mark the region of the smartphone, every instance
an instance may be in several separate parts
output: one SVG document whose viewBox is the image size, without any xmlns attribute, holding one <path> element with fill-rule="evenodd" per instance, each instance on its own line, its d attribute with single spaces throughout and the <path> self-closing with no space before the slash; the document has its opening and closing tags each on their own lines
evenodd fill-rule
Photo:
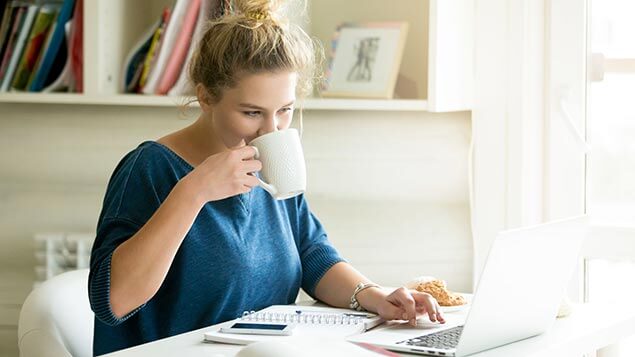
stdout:
<svg viewBox="0 0 635 357">
<path fill-rule="evenodd" d="M 270 335 L 291 335 L 294 325 L 288 324 L 266 323 L 248 323 L 238 322 L 228 327 L 222 327 L 219 331 L 224 333 L 245 334 Z"/>
</svg>

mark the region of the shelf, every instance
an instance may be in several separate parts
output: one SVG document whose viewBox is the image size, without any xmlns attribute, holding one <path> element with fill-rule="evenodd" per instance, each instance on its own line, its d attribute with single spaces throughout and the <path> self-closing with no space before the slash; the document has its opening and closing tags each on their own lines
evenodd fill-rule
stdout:
<svg viewBox="0 0 635 357">
<path fill-rule="evenodd" d="M 380 99 L 329 99 L 308 99 L 305 101 L 304 108 L 308 110 L 353 110 L 362 111 L 366 110 L 379 111 L 427 111 L 427 100 L 403 99 L 384 100 Z"/>
<path fill-rule="evenodd" d="M 91 105 L 124 106 L 169 107 L 174 107 L 187 103 L 186 98 L 182 97 L 154 96 L 128 94 L 112 95 L 90 95 L 66 93 L 2 93 L 0 97 L 0 103 L 56 104 L 67 105 Z M 340 99 L 328 98 L 322 99 L 312 98 L 304 101 L 304 110 L 332 110 L 343 111 L 347 110 L 358 111 L 427 111 L 427 101 L 423 100 L 407 99 L 384 100 L 376 99 Z"/>
<path fill-rule="evenodd" d="M 56 104 L 103 105 L 126 106 L 149 106 L 153 107 L 160 106 L 173 106 L 180 105 L 181 98 L 160 96 L 128 95 L 88 95 L 72 93 L 4 93 L 0 95 L 0 103 L 17 103 L 40 104 Z"/>
</svg>

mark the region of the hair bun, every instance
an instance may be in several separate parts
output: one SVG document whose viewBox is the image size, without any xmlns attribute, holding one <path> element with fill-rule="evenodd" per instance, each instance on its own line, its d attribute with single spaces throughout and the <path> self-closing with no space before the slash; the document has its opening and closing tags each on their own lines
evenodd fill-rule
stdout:
<svg viewBox="0 0 635 357">
<path fill-rule="evenodd" d="M 277 13 L 280 10 L 283 0 L 234 0 L 234 6 L 236 11 L 246 17 L 255 20 L 260 20 L 272 18 L 275 18 Z"/>
</svg>

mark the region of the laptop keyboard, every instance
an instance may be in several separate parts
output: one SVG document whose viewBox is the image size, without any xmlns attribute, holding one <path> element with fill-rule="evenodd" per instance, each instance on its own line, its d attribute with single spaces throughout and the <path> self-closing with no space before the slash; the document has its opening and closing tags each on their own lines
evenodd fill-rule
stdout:
<svg viewBox="0 0 635 357">
<path fill-rule="evenodd" d="M 434 333 L 413 338 L 398 342 L 396 344 L 403 344 L 411 346 L 428 347 L 442 349 L 448 349 L 455 348 L 458 344 L 459 338 L 463 329 L 463 326 L 459 326 Z"/>
</svg>

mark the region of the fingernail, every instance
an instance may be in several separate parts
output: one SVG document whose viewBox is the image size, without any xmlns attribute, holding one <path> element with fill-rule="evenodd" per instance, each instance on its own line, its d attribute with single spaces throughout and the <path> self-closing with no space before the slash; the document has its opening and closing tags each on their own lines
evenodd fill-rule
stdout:
<svg viewBox="0 0 635 357">
<path fill-rule="evenodd" d="M 402 315 L 402 319 L 405 320 L 409 319 L 408 318 L 406 313 L 403 313 Z"/>
</svg>

